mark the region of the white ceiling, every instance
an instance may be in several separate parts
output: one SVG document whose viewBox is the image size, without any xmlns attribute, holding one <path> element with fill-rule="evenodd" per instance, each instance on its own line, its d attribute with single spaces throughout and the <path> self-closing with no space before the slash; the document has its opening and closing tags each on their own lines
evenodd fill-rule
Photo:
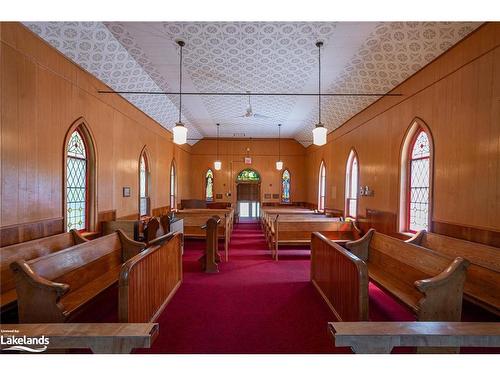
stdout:
<svg viewBox="0 0 500 375">
<path fill-rule="evenodd" d="M 264 92 L 317 93 L 318 59 L 316 41 L 321 39 L 325 44 L 322 50 L 322 91 L 330 93 L 386 93 L 475 29 L 481 23 L 463 22 L 176 22 L 30 22 L 25 24 L 60 51 L 115 90 L 124 91 L 178 91 L 179 79 L 179 48 L 174 41 L 178 38 L 185 39 L 183 71 L 183 91 L 200 92 Z M 197 139 L 216 136 L 216 122 L 221 123 L 221 136 L 277 137 L 277 123 L 282 123 L 282 137 L 293 137 L 306 146 L 310 144 L 311 132 L 317 120 L 317 97 L 290 96 L 252 96 L 253 112 L 268 116 L 268 119 L 242 118 L 248 99 L 243 96 L 183 96 L 183 120 L 190 131 L 188 136 L 193 144 Z M 322 121 L 332 131 L 378 98 L 343 96 L 339 97 L 322 97 Z M 167 128 L 172 128 L 178 117 L 178 96 L 123 94 L 125 98 Z"/>
</svg>

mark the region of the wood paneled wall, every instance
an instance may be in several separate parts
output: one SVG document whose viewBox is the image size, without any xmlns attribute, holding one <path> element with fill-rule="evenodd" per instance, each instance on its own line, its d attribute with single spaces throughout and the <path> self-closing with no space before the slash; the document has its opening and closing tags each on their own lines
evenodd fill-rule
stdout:
<svg viewBox="0 0 500 375">
<path fill-rule="evenodd" d="M 204 139 L 193 145 L 191 152 L 191 198 L 204 199 L 205 195 L 205 174 L 209 167 L 214 173 L 214 194 L 223 194 L 223 198 L 216 201 L 236 202 L 236 177 L 239 172 L 247 167 L 256 170 L 261 176 L 261 202 L 279 202 L 281 198 L 273 198 L 273 194 L 281 195 L 281 171 L 276 171 L 275 164 L 278 159 L 278 139 L 220 139 L 219 144 L 219 157 L 222 162 L 222 168 L 219 172 L 214 170 L 213 165 L 216 158 L 216 139 Z M 281 139 L 281 158 L 284 163 L 284 169 L 288 169 L 291 174 L 291 200 L 297 202 L 304 201 L 306 196 L 305 183 L 305 148 L 295 140 L 287 139 Z M 250 149 L 249 154 L 252 158 L 252 165 L 244 165 L 247 147 Z M 265 198 L 266 194 L 271 194 L 271 198 Z M 231 192 L 231 197 L 226 196 L 227 192 Z"/>
<path fill-rule="evenodd" d="M 345 168 L 350 149 L 354 147 L 359 157 L 360 173 L 359 183 L 363 186 L 367 185 L 375 191 L 373 197 L 359 197 L 358 215 L 363 216 L 367 209 L 399 215 L 399 179 L 401 147 L 405 133 L 416 117 L 420 118 L 428 125 L 434 140 L 434 173 L 432 222 L 444 223 L 496 232 L 500 230 L 500 23 L 487 23 L 426 67 L 394 89 L 405 96 L 382 98 L 328 135 L 328 144 L 322 147 L 310 146 L 307 150 L 306 163 L 308 187 L 307 201 L 313 203 L 317 202 L 318 171 L 321 160 L 325 160 L 327 171 L 327 207 L 344 209 Z M 435 229 L 444 227 L 435 225 Z"/>
<path fill-rule="evenodd" d="M 98 94 L 96 90 L 108 88 L 104 84 L 76 65 L 19 23 L 0 23 L 1 87 L 1 227 L 11 229 L 22 224 L 35 223 L 39 228 L 42 223 L 60 219 L 63 215 L 63 155 L 65 134 L 76 119 L 83 118 L 93 134 L 97 157 L 97 212 L 116 211 L 116 218 L 138 214 L 138 169 L 141 150 L 146 146 L 150 157 L 151 179 L 151 209 L 169 206 L 169 188 L 170 166 L 172 159 L 176 160 L 178 179 L 178 200 L 189 195 L 190 146 L 177 146 L 173 144 L 171 133 L 119 96 Z M 122 189 L 125 185 L 131 187 L 131 197 L 122 197 Z M 45 229 L 37 232 L 46 233 Z"/>
</svg>

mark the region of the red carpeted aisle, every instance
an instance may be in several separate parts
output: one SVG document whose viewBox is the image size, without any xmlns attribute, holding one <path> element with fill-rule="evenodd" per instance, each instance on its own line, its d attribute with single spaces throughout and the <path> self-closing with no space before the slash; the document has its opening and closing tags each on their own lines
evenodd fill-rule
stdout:
<svg viewBox="0 0 500 375">
<path fill-rule="evenodd" d="M 184 279 L 182 285 L 159 319 L 160 334 L 152 349 L 140 352 L 168 353 L 347 353 L 351 350 L 334 348 L 327 330 L 327 322 L 335 320 L 332 313 L 309 281 L 310 254 L 307 248 L 283 250 L 279 262 L 272 261 L 262 232 L 257 223 L 241 223 L 235 227 L 230 246 L 230 262 L 220 264 L 220 274 L 206 274 L 201 272 L 198 260 L 204 247 L 204 241 L 186 241 L 184 260 Z M 372 320 L 412 320 L 412 316 L 387 296 L 372 286 L 371 293 L 385 309 L 379 309 L 376 303 L 371 310 Z"/>
</svg>

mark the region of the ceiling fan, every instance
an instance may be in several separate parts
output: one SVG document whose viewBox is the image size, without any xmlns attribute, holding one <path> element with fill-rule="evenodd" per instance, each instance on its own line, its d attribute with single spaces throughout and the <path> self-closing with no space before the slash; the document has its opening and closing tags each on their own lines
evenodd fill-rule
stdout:
<svg viewBox="0 0 500 375">
<path fill-rule="evenodd" d="M 251 104 L 250 92 L 248 91 L 247 90 L 248 100 L 248 104 L 246 110 L 244 114 L 240 116 L 237 117 L 240 118 L 251 118 L 268 119 L 271 117 L 264 115 L 256 113 L 254 113 Z"/>
</svg>

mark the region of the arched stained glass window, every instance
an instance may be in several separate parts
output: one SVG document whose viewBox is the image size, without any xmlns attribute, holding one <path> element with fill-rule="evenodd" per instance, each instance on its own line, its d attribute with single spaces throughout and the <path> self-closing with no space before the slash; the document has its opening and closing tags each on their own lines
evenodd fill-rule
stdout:
<svg viewBox="0 0 500 375">
<path fill-rule="evenodd" d="M 282 192 L 281 199 L 283 203 L 290 203 L 290 172 L 286 169 L 285 169 L 282 174 Z"/>
<path fill-rule="evenodd" d="M 72 229 L 79 230 L 83 230 L 87 228 L 87 213 L 88 209 L 87 204 L 88 174 L 87 151 L 85 143 L 78 128 L 71 135 L 67 146 L 66 169 L 66 223 L 68 231 Z"/>
<path fill-rule="evenodd" d="M 358 159 L 356 153 L 352 149 L 349 155 L 347 164 L 346 169 L 346 187 L 345 191 L 346 201 L 346 217 L 356 218 L 357 214 L 357 204 L 358 188 L 359 172 Z"/>
<path fill-rule="evenodd" d="M 213 173 L 211 169 L 208 169 L 205 176 L 205 195 L 206 201 L 210 202 L 213 201 L 214 197 L 213 189 L 214 177 Z"/>
<path fill-rule="evenodd" d="M 319 175 L 318 188 L 318 210 L 320 211 L 324 211 L 325 207 L 326 177 L 326 170 L 324 162 L 322 161 L 320 165 Z"/>
<path fill-rule="evenodd" d="M 237 181 L 253 181 L 257 182 L 260 181 L 260 176 L 255 170 L 249 169 L 244 169 L 239 173 L 237 177 Z"/>
<path fill-rule="evenodd" d="M 175 163 L 173 160 L 171 164 L 170 179 L 170 208 L 175 210 L 176 206 L 176 172 Z"/>
<path fill-rule="evenodd" d="M 409 156 L 408 173 L 408 192 L 407 225 L 409 231 L 415 232 L 424 229 L 428 230 L 429 224 L 430 188 L 430 167 L 431 147 L 429 138 L 426 132 L 420 128 L 415 133 L 412 144 L 409 150 L 410 154 Z"/>
<path fill-rule="evenodd" d="M 147 156 L 144 150 L 140 158 L 139 186 L 140 200 L 139 198 L 140 212 L 140 216 L 149 215 L 149 168 Z"/>
</svg>

